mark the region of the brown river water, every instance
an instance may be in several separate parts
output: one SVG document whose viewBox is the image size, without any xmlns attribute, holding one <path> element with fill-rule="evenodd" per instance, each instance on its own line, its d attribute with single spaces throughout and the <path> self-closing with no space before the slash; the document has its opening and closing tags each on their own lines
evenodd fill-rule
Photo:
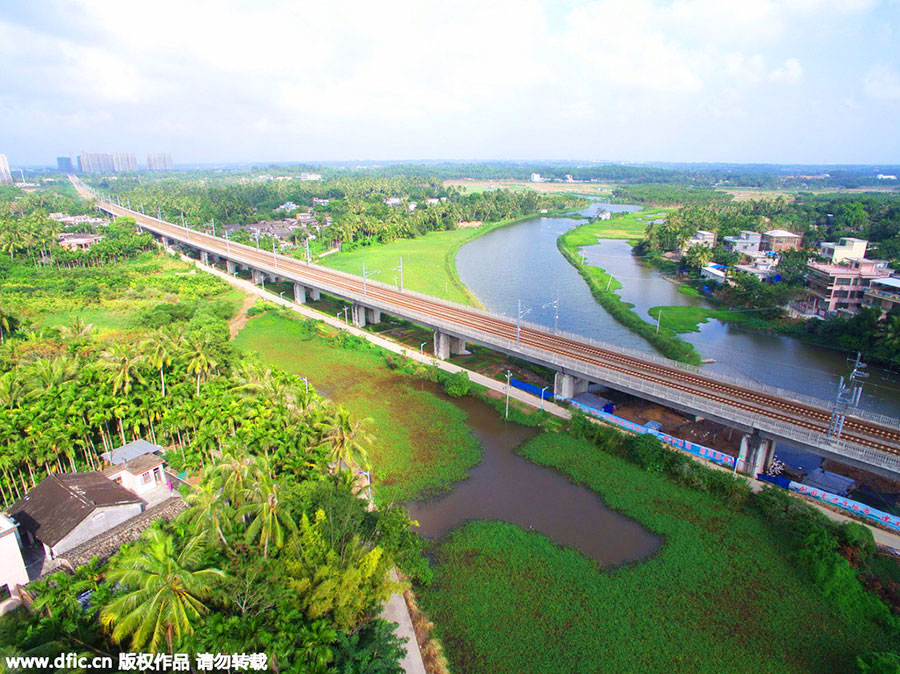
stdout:
<svg viewBox="0 0 900 674">
<path fill-rule="evenodd" d="M 554 470 L 537 465 L 515 453 L 515 449 L 536 434 L 535 430 L 503 421 L 492 407 L 477 399 L 467 397 L 452 401 L 468 413 L 473 434 L 482 445 L 483 461 L 471 470 L 468 479 L 456 485 L 451 492 L 427 500 L 410 502 L 405 506 L 413 519 L 419 522 L 418 532 L 427 538 L 438 539 L 451 530 L 473 520 L 502 520 L 542 534 L 558 544 L 574 548 L 606 567 L 614 567 L 652 555 L 662 543 L 662 539 L 646 530 L 636 522 L 607 508 L 594 492 L 572 483 Z"/>
</svg>

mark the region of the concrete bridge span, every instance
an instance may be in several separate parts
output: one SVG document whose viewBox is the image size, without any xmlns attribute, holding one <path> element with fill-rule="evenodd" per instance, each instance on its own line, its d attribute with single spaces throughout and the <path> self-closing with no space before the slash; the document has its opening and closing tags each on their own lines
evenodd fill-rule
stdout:
<svg viewBox="0 0 900 674">
<path fill-rule="evenodd" d="M 514 318 L 442 300 L 348 274 L 198 232 L 101 200 L 97 206 L 112 215 L 133 217 L 142 228 L 168 241 L 197 250 L 201 257 L 225 260 L 229 273 L 241 266 L 251 270 L 256 278 L 275 277 L 294 283 L 295 302 L 326 292 L 353 302 L 353 322 L 359 325 L 380 320 L 381 311 L 434 329 L 435 357 L 446 358 L 465 349 L 466 342 L 479 344 L 550 368 L 556 372 L 556 394 L 566 398 L 591 381 L 739 429 L 751 437 L 768 442 L 785 441 L 839 461 L 892 477 L 900 477 L 900 420 L 858 411 L 847 416 L 841 438 L 827 437 L 831 413 L 828 402 L 744 380 L 705 374 L 696 368 L 650 354 L 592 340 L 528 322 L 517 323 Z M 77 179 L 72 182 L 88 198 L 95 198 Z"/>
</svg>

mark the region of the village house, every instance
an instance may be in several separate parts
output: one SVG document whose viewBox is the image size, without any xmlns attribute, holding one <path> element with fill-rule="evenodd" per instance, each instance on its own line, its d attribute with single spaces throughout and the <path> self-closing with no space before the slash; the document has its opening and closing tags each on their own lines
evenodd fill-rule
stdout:
<svg viewBox="0 0 900 674">
<path fill-rule="evenodd" d="M 758 252 L 761 244 L 761 234 L 757 232 L 747 230 L 743 230 L 737 236 L 727 236 L 723 237 L 722 244 L 726 249 L 732 252 L 741 253 L 745 254 Z"/>
<path fill-rule="evenodd" d="M 718 284 L 722 284 L 726 282 L 727 276 L 727 268 L 725 265 L 717 264 L 711 264 L 703 267 L 700 273 L 701 277 Z"/>
<path fill-rule="evenodd" d="M 819 248 L 819 254 L 826 258 L 831 264 L 840 264 L 849 258 L 864 258 L 867 251 L 868 241 L 851 237 L 843 237 L 837 242 L 821 242 Z"/>
<path fill-rule="evenodd" d="M 59 235 L 58 242 L 60 246 L 72 251 L 79 250 L 88 250 L 96 243 L 103 239 L 101 235 L 74 233 L 64 233 Z"/>
<path fill-rule="evenodd" d="M 716 243 L 716 234 L 713 232 L 705 230 L 697 230 L 693 236 L 686 241 L 682 249 L 683 253 L 697 245 L 702 245 L 710 248 L 714 248 Z"/>
<path fill-rule="evenodd" d="M 886 261 L 848 258 L 844 264 L 809 263 L 806 277 L 807 287 L 807 297 L 791 307 L 799 316 L 823 318 L 836 313 L 853 314 L 858 313 L 867 289 L 874 280 L 891 277 L 891 272 Z"/>
<path fill-rule="evenodd" d="M 103 474 L 108 478 L 121 485 L 138 495 L 143 495 L 157 487 L 167 484 L 162 448 L 141 439 L 132 442 L 101 455 L 111 466 L 103 470 Z"/>
<path fill-rule="evenodd" d="M 53 558 L 67 551 L 142 512 L 144 503 L 137 495 L 98 472 L 50 474 L 22 499 L 11 506 L 8 513 L 18 525 L 24 548 L 41 545 L 46 557 Z"/>
<path fill-rule="evenodd" d="M 767 251 L 780 252 L 786 250 L 799 250 L 802 244 L 802 237 L 786 230 L 774 229 L 766 232 L 761 235 L 761 241 L 760 250 Z"/>
<path fill-rule="evenodd" d="M 892 277 L 873 279 L 869 282 L 869 287 L 865 290 L 861 304 L 862 307 L 880 309 L 882 319 L 891 311 L 900 307 L 900 278 Z"/>
<path fill-rule="evenodd" d="M 22 545 L 17 523 L 7 516 L 0 514 L 0 584 L 5 584 L 11 596 L 16 595 L 16 586 L 28 584 L 29 579 L 22 553 Z"/>
</svg>

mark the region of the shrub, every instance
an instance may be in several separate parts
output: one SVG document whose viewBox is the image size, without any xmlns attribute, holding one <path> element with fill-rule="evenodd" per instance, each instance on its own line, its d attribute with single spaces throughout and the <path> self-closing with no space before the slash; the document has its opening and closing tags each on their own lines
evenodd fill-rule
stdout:
<svg viewBox="0 0 900 674">
<path fill-rule="evenodd" d="M 892 652 L 870 652 L 857 657 L 857 666 L 859 674 L 900 674 L 900 655 Z"/>
<path fill-rule="evenodd" d="M 437 370 L 437 376 L 438 382 L 442 385 L 445 392 L 452 397 L 464 397 L 470 392 L 471 384 L 467 372 L 463 370 L 454 373 L 450 373 L 442 370 Z"/>
<path fill-rule="evenodd" d="M 853 522 L 846 522 L 838 529 L 838 534 L 841 544 L 851 548 L 856 554 L 861 563 L 866 564 L 874 557 L 877 548 L 872 531 L 867 527 L 859 523 Z"/>
<path fill-rule="evenodd" d="M 661 441 L 652 435 L 646 434 L 633 437 L 630 442 L 628 447 L 629 457 L 649 472 L 661 473 L 666 470 L 668 463 L 666 455 L 667 451 Z"/>
</svg>

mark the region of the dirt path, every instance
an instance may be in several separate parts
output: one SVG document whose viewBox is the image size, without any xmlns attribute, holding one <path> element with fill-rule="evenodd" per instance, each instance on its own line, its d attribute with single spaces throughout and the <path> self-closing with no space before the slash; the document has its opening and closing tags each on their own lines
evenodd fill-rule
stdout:
<svg viewBox="0 0 900 674">
<path fill-rule="evenodd" d="M 246 324 L 248 320 L 247 312 L 255 303 L 257 298 L 252 295 L 248 295 L 245 299 L 236 315 L 229 321 L 229 328 L 230 338 L 234 339 L 239 332 Z"/>
</svg>

